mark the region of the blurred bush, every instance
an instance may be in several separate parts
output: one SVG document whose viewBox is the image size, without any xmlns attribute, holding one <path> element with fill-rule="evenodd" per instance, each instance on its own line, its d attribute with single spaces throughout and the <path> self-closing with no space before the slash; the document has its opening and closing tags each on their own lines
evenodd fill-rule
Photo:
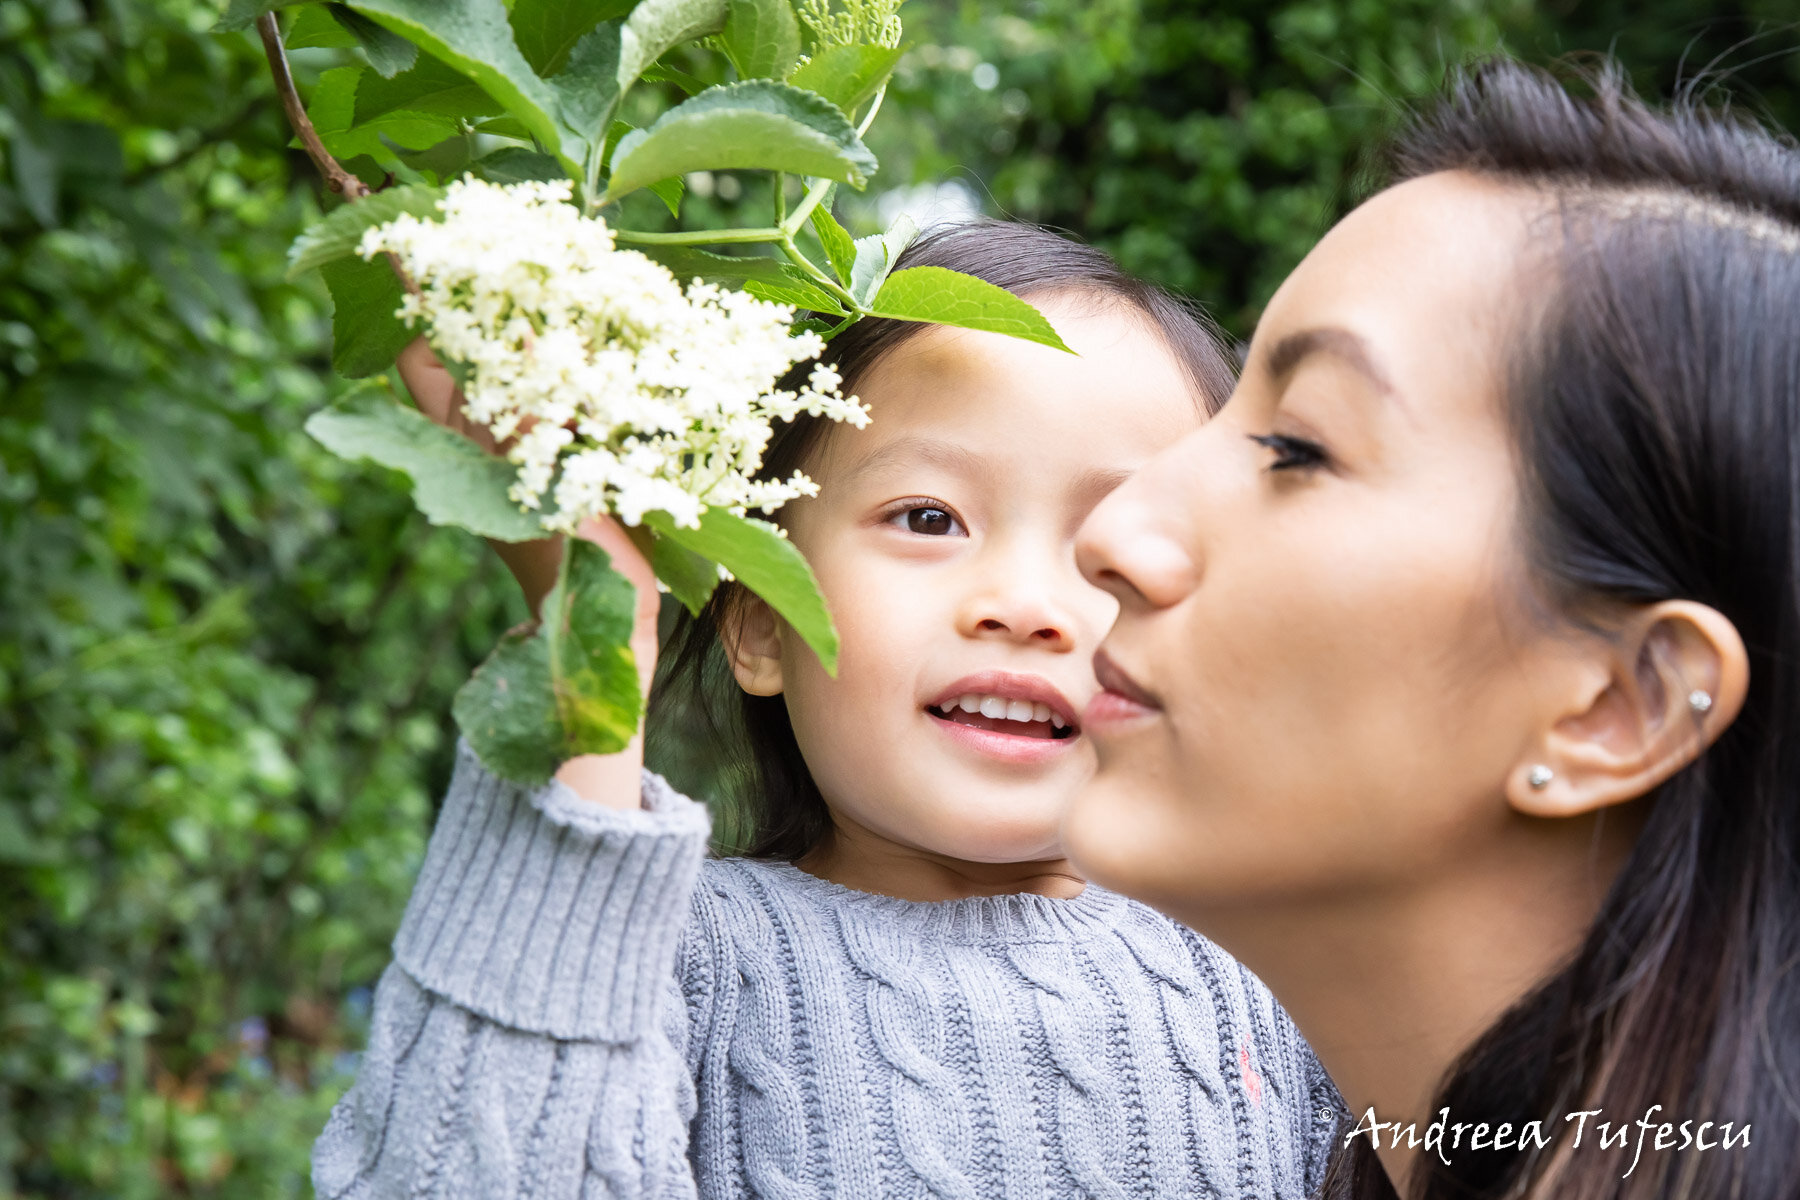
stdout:
<svg viewBox="0 0 1800 1200">
<path fill-rule="evenodd" d="M 319 206 L 311 166 L 292 150 L 255 40 L 208 33 L 220 0 L 0 0 L 0 1198 L 304 1197 L 307 1148 L 354 1069 L 370 994 L 420 858 L 452 750 L 448 698 L 502 628 L 524 617 L 510 584 L 472 540 L 424 526 L 393 479 L 333 460 L 298 429 L 329 392 L 328 309 L 318 286 L 283 282 L 285 246 Z M 913 46 L 875 137 L 888 190 L 844 201 L 859 234 L 899 207 L 934 199 L 1082 230 L 1140 272 L 1191 292 L 1244 336 L 1275 283 L 1356 194 L 1361 145 L 1393 115 L 1392 99 L 1426 92 L 1445 65 L 1504 41 L 1533 59 L 1614 42 L 1652 94 L 1724 51 L 1741 103 L 1800 125 L 1791 0 L 1712 6 L 1666 0 L 1348 0 L 1033 0 L 1001 5 L 914 0 L 904 9 Z M 707 743 L 674 738 L 659 763 L 683 782 L 710 788 L 731 774 Z M 691 215 L 716 222 L 750 199 L 726 173 L 690 189 Z M 303 80 L 343 51 L 298 53 Z"/>
</svg>

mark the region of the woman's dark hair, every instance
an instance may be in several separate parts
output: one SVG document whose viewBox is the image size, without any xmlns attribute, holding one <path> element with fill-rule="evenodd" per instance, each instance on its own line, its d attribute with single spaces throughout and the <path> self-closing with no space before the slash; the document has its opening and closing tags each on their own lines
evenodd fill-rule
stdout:
<svg viewBox="0 0 1800 1200">
<path fill-rule="evenodd" d="M 1635 99 L 1616 64 L 1606 63 L 1567 88 L 1545 72 L 1500 59 L 1469 70 L 1394 142 L 1390 161 L 1399 180 L 1454 169 L 1514 183 L 1547 197 L 1553 215 L 1539 248 L 1549 271 L 1520 314 L 1507 401 L 1522 481 L 1522 539 L 1539 591 L 1576 623 L 1612 607 L 1686 598 L 1712 607 L 1734 622 L 1750 655 L 1750 690 L 1741 714 L 1708 751 L 1645 798 L 1646 823 L 1583 944 L 1564 966 L 1487 1031 L 1452 1070 L 1433 1104 L 1462 1121 L 1542 1122 L 1550 1149 L 1421 1157 L 1414 1198 L 1553 1196 L 1595 1200 L 1800 1198 L 1800 147 L 1747 121 L 1686 101 L 1660 112 Z M 1326 1195 L 1370 1198 L 1393 1194 L 1366 1141 L 1333 1162 Z M 1596 1120 L 1631 1126 L 1626 1149 L 1596 1150 Z M 1653 1126 L 1633 1167 L 1641 1117 L 1676 1127 L 1660 1151 Z M 1713 1150 L 1668 1150 L 1707 1120 Z M 1564 1115 L 1593 1110 L 1579 1151 Z M 1718 1146 L 1725 1120 L 1740 1144 Z"/>
<path fill-rule="evenodd" d="M 746 599 L 742 588 L 726 583 L 697 618 L 683 615 L 670 641 L 669 661 L 652 702 L 665 711 L 678 704 L 685 718 L 704 722 L 727 752 L 741 754 L 749 772 L 731 840 L 749 856 L 793 860 L 808 852 L 830 833 L 829 813 L 797 745 L 783 698 L 744 694 L 733 681 L 718 639 L 727 613 Z M 934 265 L 975 276 L 1023 298 L 1069 295 L 1135 312 L 1157 333 L 1181 365 L 1206 414 L 1218 409 L 1234 386 L 1234 368 L 1215 325 L 1197 307 L 1123 271 L 1106 253 L 1031 224 L 978 220 L 934 230 L 915 240 L 897 259 L 896 269 Z M 836 335 L 821 358 L 841 372 L 847 395 L 885 355 L 931 326 L 892 319 L 865 318 Z M 759 478 L 785 478 L 802 467 L 829 423 L 804 415 L 777 429 L 766 451 Z M 798 389 L 815 364 L 801 363 L 781 387 Z"/>
</svg>

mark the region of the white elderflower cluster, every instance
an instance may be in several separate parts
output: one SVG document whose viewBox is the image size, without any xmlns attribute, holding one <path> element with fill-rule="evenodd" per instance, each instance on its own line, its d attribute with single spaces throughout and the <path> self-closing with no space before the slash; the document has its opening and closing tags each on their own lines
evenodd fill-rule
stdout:
<svg viewBox="0 0 1800 1200">
<path fill-rule="evenodd" d="M 618 249 L 604 220 L 582 216 L 570 203 L 570 182 L 528 182 L 502 186 L 465 178 L 448 186 L 438 222 L 405 215 L 365 232 L 358 250 L 364 258 L 392 252 L 419 288 L 404 299 L 399 315 L 423 328 L 436 352 L 463 365 L 467 416 L 490 429 L 519 470 L 509 498 L 527 508 L 542 509 L 548 492 L 555 506 L 542 520 L 548 530 L 571 533 L 583 518 L 609 512 L 633 526 L 654 510 L 692 528 L 706 506 L 770 511 L 794 497 L 816 494 L 817 486 L 798 471 L 788 480 L 755 481 L 774 422 L 805 412 L 863 427 L 868 410 L 842 392 L 838 372 L 821 363 L 800 393 L 775 389 L 780 376 L 825 348 L 818 334 L 791 332 L 794 309 L 697 281 L 684 290 L 667 269 L 638 252 Z"/>
</svg>

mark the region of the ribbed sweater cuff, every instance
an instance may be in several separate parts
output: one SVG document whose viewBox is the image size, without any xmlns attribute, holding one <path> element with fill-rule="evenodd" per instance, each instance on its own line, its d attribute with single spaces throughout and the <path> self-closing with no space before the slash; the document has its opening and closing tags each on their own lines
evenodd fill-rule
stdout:
<svg viewBox="0 0 1800 1200">
<path fill-rule="evenodd" d="M 425 988 L 502 1025 L 557 1038 L 627 1042 L 654 1027 L 709 832 L 707 811 L 646 770 L 643 779 L 643 809 L 618 811 L 584 800 L 562 783 L 529 790 L 494 777 L 465 744 L 459 748 L 455 774 L 394 946 L 397 963 Z"/>
</svg>

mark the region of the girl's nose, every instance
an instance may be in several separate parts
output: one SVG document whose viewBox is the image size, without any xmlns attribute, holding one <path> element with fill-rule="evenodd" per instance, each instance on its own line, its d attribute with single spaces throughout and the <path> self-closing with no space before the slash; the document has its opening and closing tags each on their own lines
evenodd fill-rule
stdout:
<svg viewBox="0 0 1800 1200">
<path fill-rule="evenodd" d="M 1003 639 L 1059 651 L 1073 650 L 1077 643 L 1077 619 L 1069 605 L 1058 603 L 1050 580 L 1036 578 L 1016 569 L 999 573 L 992 586 L 975 589 L 966 599 L 957 618 L 964 636 Z M 1066 560 L 1061 574 L 1065 590 L 1082 588 L 1080 581 L 1066 566 Z"/>
<path fill-rule="evenodd" d="M 1114 595 L 1124 609 L 1172 607 L 1198 586 L 1200 571 L 1194 556 L 1178 537 L 1167 514 L 1152 503 L 1156 496 L 1184 497 L 1183 488 L 1158 485 L 1155 461 L 1096 505 L 1077 533 L 1075 544 L 1077 566 L 1088 581 Z"/>
</svg>

